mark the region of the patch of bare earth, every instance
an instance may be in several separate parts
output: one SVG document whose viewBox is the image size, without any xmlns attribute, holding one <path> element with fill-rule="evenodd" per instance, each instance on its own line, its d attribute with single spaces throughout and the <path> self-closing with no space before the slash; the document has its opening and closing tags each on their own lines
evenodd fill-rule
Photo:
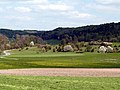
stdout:
<svg viewBox="0 0 120 90">
<path fill-rule="evenodd" d="M 12 69 L 4 70 L 0 70 L 0 75 L 14 75 L 29 76 L 73 76 L 88 77 L 120 77 L 120 69 L 114 69 L 116 68 L 110 69 L 93 69 L 77 68 L 36 68 L 38 69 L 34 68 L 32 69 Z"/>
</svg>

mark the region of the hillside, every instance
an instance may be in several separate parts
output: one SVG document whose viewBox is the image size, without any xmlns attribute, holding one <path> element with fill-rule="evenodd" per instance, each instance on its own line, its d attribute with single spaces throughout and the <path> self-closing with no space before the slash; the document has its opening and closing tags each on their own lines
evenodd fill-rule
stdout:
<svg viewBox="0 0 120 90">
<path fill-rule="evenodd" d="M 42 34 L 42 38 L 46 40 L 47 38 L 47 40 L 50 39 L 58 39 L 62 40 L 64 38 L 71 40 L 72 39 L 73 41 L 76 37 L 78 40 L 79 41 L 88 41 L 95 40 L 110 41 L 114 41 L 112 42 L 120 41 L 120 23 L 107 23 L 109 24 L 94 25 L 80 27 L 74 28 L 59 28 L 55 29 L 52 31 L 44 32 L 46 33 Z"/>
<path fill-rule="evenodd" d="M 25 31 L 19 30 L 14 30 L 4 29 L 0 29 L 0 33 L 4 34 L 5 35 L 10 38 L 12 38 L 16 36 L 16 34 L 25 35 L 27 34 L 32 35 L 38 36 L 44 39 L 45 40 L 66 40 L 67 42 L 76 40 L 77 41 L 87 41 L 96 40 L 94 41 L 98 40 L 107 41 L 120 42 L 120 22 L 118 23 L 110 23 L 98 25 L 92 25 L 80 27 L 72 28 L 64 28 L 60 27 L 55 29 L 51 31 L 43 31 L 31 30 L 33 31 L 27 30 L 23 30 Z"/>
</svg>

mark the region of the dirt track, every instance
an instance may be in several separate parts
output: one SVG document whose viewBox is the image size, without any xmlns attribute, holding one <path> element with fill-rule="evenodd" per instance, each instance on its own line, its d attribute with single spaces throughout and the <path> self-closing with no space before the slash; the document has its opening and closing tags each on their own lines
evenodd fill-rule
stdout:
<svg viewBox="0 0 120 90">
<path fill-rule="evenodd" d="M 77 69 L 69 68 L 38 68 L 36 69 L 14 69 L 4 70 L 0 70 L 0 75 L 15 75 L 30 76 L 74 76 L 89 77 L 120 77 L 120 69 L 92 69 L 76 68 Z"/>
</svg>

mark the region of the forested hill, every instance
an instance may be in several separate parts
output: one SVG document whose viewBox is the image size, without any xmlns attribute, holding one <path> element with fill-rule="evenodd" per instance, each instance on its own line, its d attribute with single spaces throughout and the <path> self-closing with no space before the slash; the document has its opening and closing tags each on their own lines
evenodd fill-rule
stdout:
<svg viewBox="0 0 120 90">
<path fill-rule="evenodd" d="M 27 33 L 23 31 L 19 30 L 15 30 L 5 29 L 0 29 L 0 34 L 6 35 L 8 38 L 15 38 L 16 36 L 16 34 L 22 35 L 26 35 Z"/>
<path fill-rule="evenodd" d="M 4 34 L 10 38 L 11 38 L 17 34 L 23 35 L 27 34 L 39 36 L 45 40 L 57 39 L 58 40 L 64 40 L 64 39 L 69 41 L 70 40 L 86 41 L 96 40 L 109 41 L 120 41 L 120 22 L 118 23 L 110 23 L 98 25 L 92 25 L 80 27 L 72 28 L 62 28 L 62 27 L 54 29 L 55 30 L 49 31 L 34 31 L 36 30 L 29 31 L 31 30 L 27 31 L 23 31 L 13 30 L 15 31 L 11 30 L 5 29 L 0 29 L 0 33 Z"/>
</svg>

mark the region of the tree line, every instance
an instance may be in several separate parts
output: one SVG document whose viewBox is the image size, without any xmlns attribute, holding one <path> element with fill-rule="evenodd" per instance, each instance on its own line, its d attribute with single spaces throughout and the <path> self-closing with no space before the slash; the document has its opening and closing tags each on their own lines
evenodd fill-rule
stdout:
<svg viewBox="0 0 120 90">
<path fill-rule="evenodd" d="M 79 41 L 77 42 L 86 41 L 86 42 L 93 41 L 99 41 L 97 40 L 101 41 L 116 42 L 120 42 L 120 22 L 118 23 L 109 23 L 98 25 L 92 25 L 80 27 L 72 28 L 64 28 L 60 27 L 55 29 L 51 31 L 40 31 L 34 30 L 30 31 L 30 30 L 27 31 L 23 30 L 25 31 L 17 30 L 1 29 L 0 28 L 0 33 L 2 33 L 2 34 L 7 36 L 9 38 L 16 38 L 16 34 L 23 35 L 33 35 L 39 37 L 40 37 L 44 40 L 49 40 L 53 39 L 62 41 L 63 44 L 63 42 L 66 43 L 71 42 L 75 42 Z"/>
<path fill-rule="evenodd" d="M 2 53 L 2 51 L 12 49 L 23 49 L 25 47 L 31 46 L 31 44 L 29 43 L 33 42 L 35 44 L 46 44 L 46 43 L 45 40 L 44 42 L 42 38 L 32 35 L 18 35 L 17 33 L 15 37 L 17 38 L 11 39 L 10 39 L 6 36 L 2 34 L 0 34 L 0 53 Z"/>
<path fill-rule="evenodd" d="M 101 41 L 114 42 L 120 42 L 120 23 L 107 23 L 109 24 L 93 25 L 88 26 L 73 28 L 64 28 L 60 27 L 52 31 L 48 31 L 43 33 L 41 36 L 43 39 L 47 40 L 51 39 L 64 40 L 62 41 L 67 43 L 73 41 L 71 42 L 75 42 L 80 41 L 78 42 L 85 41 L 87 42 L 92 41 L 99 41 L 97 40 Z"/>
</svg>

